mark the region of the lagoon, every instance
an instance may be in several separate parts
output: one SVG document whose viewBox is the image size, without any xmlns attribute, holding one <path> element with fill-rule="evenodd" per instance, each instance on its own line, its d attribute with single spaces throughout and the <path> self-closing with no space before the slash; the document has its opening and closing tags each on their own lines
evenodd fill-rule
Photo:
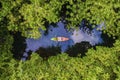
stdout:
<svg viewBox="0 0 120 80">
<path fill-rule="evenodd" d="M 102 38 L 101 39 L 102 29 L 104 25 L 104 22 L 98 25 L 92 29 L 90 29 L 86 26 L 85 25 L 84 21 L 81 22 L 80 26 L 78 26 L 78 29 L 73 29 L 73 28 L 70 30 L 67 29 L 65 25 L 62 21 L 58 21 L 60 22 L 56 23 L 56 26 L 50 25 L 49 24 L 47 35 L 46 32 L 40 29 L 40 31 L 42 35 L 40 38 L 36 39 L 31 38 L 27 38 L 25 43 L 26 43 L 27 46 L 24 53 L 22 58 L 20 59 L 25 60 L 26 60 L 26 57 L 28 57 L 28 52 L 30 51 L 34 52 L 38 50 L 41 46 L 42 48 L 55 47 L 60 47 L 61 51 L 61 52 L 65 52 L 68 48 L 69 47 L 73 46 L 77 43 L 80 43 L 85 41 L 90 43 L 93 46 L 97 44 L 100 44 L 104 42 Z M 56 41 L 50 40 L 55 37 L 60 37 L 60 36 L 64 37 L 69 38 L 69 40 L 60 42 L 58 41 Z"/>
</svg>

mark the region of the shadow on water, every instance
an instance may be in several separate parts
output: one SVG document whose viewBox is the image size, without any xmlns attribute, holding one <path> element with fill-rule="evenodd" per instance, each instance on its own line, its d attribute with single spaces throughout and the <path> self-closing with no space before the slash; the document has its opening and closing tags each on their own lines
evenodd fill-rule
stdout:
<svg viewBox="0 0 120 80">
<path fill-rule="evenodd" d="M 22 56 L 25 51 L 26 46 L 25 41 L 25 37 L 22 37 L 20 32 L 16 32 L 18 33 L 14 33 L 14 34 L 12 33 L 14 40 L 12 52 L 13 52 L 13 57 L 16 59 L 20 60 Z M 66 52 L 69 56 L 73 57 L 77 57 L 79 54 L 81 58 L 82 57 L 86 55 L 84 54 L 89 50 L 87 49 L 94 48 L 95 50 L 95 46 L 90 46 L 92 45 L 88 43 L 90 42 L 86 42 L 84 41 L 80 43 L 77 43 L 73 46 L 68 48 Z M 40 57 L 44 58 L 42 59 L 47 59 L 51 56 L 56 56 L 56 55 L 61 53 L 61 51 L 60 47 L 52 47 L 44 48 L 40 47 L 36 52 L 37 53 L 41 56 Z M 103 33 L 102 37 L 104 41 L 104 43 L 100 44 L 98 44 L 98 46 L 113 47 L 113 44 L 115 41 L 116 40 L 111 37 L 108 37 L 108 35 L 104 34 Z M 30 54 L 31 56 L 32 51 L 30 51 L 28 52 L 29 56 L 27 59 L 30 59 Z"/>
<path fill-rule="evenodd" d="M 85 56 L 85 54 L 88 50 L 88 49 L 92 48 L 91 44 L 88 42 L 82 41 L 84 42 L 78 43 L 77 43 L 73 46 L 68 48 L 68 50 L 66 52 L 69 56 L 74 57 L 80 56 L 81 57 Z"/>
<path fill-rule="evenodd" d="M 51 56 L 56 56 L 56 55 L 61 53 L 60 47 L 52 47 L 44 48 L 40 47 L 39 50 L 36 51 L 36 54 L 37 52 L 40 56 L 41 57 L 46 60 L 47 59 Z"/>
<path fill-rule="evenodd" d="M 85 42 L 78 43 L 73 46 L 68 48 L 66 52 L 70 57 L 78 57 L 76 56 L 84 57 L 86 52 L 89 50 L 87 49 L 94 48 L 95 50 L 95 46 L 92 46 L 88 43 L 90 42 L 87 42 L 83 41 Z M 21 36 L 20 37 L 20 33 L 16 33 L 15 35 L 14 33 L 14 40 L 13 47 L 12 51 L 14 55 L 13 56 L 14 58 L 20 60 L 25 50 L 26 46 L 26 44 L 24 44 L 25 40 L 25 38 Z M 39 50 L 36 51 L 36 54 L 37 52 L 40 56 L 41 57 L 45 60 L 52 56 L 56 56 L 56 55 L 61 53 L 60 47 L 52 47 L 44 48 L 40 47 Z M 103 44 L 99 44 L 98 46 L 113 47 L 113 44 L 115 41 L 116 40 L 111 37 L 106 36 L 108 35 L 104 35 L 103 38 L 104 38 L 104 42 Z M 29 55 L 27 59 L 29 60 L 30 58 L 30 54 L 31 56 L 32 51 L 29 51 L 28 54 Z"/>
<path fill-rule="evenodd" d="M 105 43 L 99 44 L 99 46 L 112 47 L 113 47 L 113 43 L 114 45 L 116 38 L 117 40 L 117 35 L 114 39 L 112 35 L 110 38 L 107 34 L 102 34 L 101 36 L 104 42 Z"/>
<path fill-rule="evenodd" d="M 45 33 L 47 32 L 44 32 L 42 37 L 41 38 L 37 40 L 31 39 L 27 39 L 24 37 L 22 37 L 20 32 L 16 32 L 16 33 L 11 32 L 12 36 L 13 34 L 14 40 L 13 47 L 12 51 L 14 55 L 12 56 L 16 59 L 19 59 L 20 61 L 21 57 L 24 57 L 23 54 L 24 52 L 28 54 L 27 58 L 25 57 L 27 59 L 30 59 L 30 56 L 32 52 L 35 52 L 39 54 L 42 58 L 46 60 L 47 59 L 51 56 L 56 56 L 56 55 L 61 53 L 61 51 L 67 53 L 69 56 L 74 57 L 80 56 L 81 57 L 85 56 L 85 54 L 88 50 L 88 49 L 92 48 L 95 49 L 96 44 L 98 46 L 113 47 L 113 43 L 115 42 L 115 38 L 114 40 L 113 37 L 110 37 L 106 34 L 97 34 L 99 37 L 96 36 L 94 36 L 95 32 L 96 34 L 97 32 L 96 33 L 94 29 L 94 33 L 93 36 L 92 37 L 88 35 L 89 34 L 81 31 L 75 31 L 77 32 L 73 31 L 75 32 L 75 36 L 74 34 L 70 34 L 71 33 L 67 32 L 63 25 L 64 24 L 59 23 L 58 28 L 53 27 L 49 27 L 47 28 L 48 30 L 46 35 Z M 61 42 L 51 41 L 51 38 L 56 36 L 55 35 L 55 34 L 59 36 L 65 36 L 71 38 L 71 39 L 65 42 Z M 99 40 L 100 39 L 102 38 L 103 42 L 103 44 L 102 42 L 100 45 Z M 91 45 L 94 43 L 95 45 Z M 89 30 L 92 31 L 92 29 Z M 55 24 L 54 26 L 56 26 Z M 72 39 L 71 36 L 72 35 Z M 98 38 L 100 37 L 101 37 L 101 38 Z M 94 40 L 95 39 L 97 40 Z M 76 43 L 73 43 L 74 42 Z"/>
<path fill-rule="evenodd" d="M 15 59 L 19 59 L 20 60 L 24 52 L 26 47 L 25 40 L 26 38 L 21 36 L 21 34 L 22 33 L 18 32 L 13 33 L 15 32 L 10 32 L 11 35 L 13 35 L 14 41 L 12 45 L 13 47 L 12 51 L 13 55 L 13 56 Z"/>
</svg>

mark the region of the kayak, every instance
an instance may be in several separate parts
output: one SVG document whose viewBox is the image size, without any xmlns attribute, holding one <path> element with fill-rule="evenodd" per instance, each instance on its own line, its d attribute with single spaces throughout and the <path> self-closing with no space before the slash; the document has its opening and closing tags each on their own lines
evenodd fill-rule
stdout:
<svg viewBox="0 0 120 80">
<path fill-rule="evenodd" d="M 57 41 L 61 42 L 66 41 L 70 39 L 66 37 L 54 37 L 52 38 L 51 39 L 51 40 L 56 41 Z"/>
</svg>

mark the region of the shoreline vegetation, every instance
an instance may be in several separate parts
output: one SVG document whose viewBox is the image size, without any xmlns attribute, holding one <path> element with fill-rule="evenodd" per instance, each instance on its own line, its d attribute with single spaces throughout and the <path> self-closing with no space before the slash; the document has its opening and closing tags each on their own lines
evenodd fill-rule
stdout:
<svg viewBox="0 0 120 80">
<path fill-rule="evenodd" d="M 93 1 L 87 0 L 0 0 L 0 80 L 120 80 L 120 1 L 118 0 L 91 0 Z M 105 28 L 106 29 L 102 29 L 102 33 L 101 36 L 104 42 L 103 44 L 99 44 L 94 46 L 95 47 L 91 47 L 90 43 L 86 42 L 78 43 L 71 47 L 69 47 L 67 51 L 61 54 L 60 47 L 56 47 L 40 48 L 35 52 L 30 51 L 28 54 L 30 54 L 27 59 L 26 61 L 21 61 L 21 57 L 22 57 L 26 47 L 25 40 L 27 38 L 32 38 L 37 39 L 42 36 L 42 32 L 39 32 L 40 27 L 44 32 L 45 30 L 45 35 L 47 35 L 48 30 L 50 24 L 54 26 L 56 26 L 55 22 L 63 21 L 67 29 L 73 28 L 77 29 L 79 25 L 82 20 L 85 20 L 85 26 L 90 30 L 94 29 L 96 25 L 102 23 L 100 22 L 105 22 L 104 26 Z"/>
</svg>

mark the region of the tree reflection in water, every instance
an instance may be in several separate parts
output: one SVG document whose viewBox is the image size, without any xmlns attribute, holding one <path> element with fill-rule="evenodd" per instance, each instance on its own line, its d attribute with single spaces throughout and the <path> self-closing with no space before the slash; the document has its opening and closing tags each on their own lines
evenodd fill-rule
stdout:
<svg viewBox="0 0 120 80">
<path fill-rule="evenodd" d="M 80 29 L 72 29 L 72 31 L 70 30 L 69 32 L 66 28 L 63 22 L 62 23 L 61 21 L 57 23 L 57 27 L 55 27 L 51 25 L 48 28 L 47 33 L 45 36 L 45 31 L 39 30 L 42 32 L 42 36 L 38 39 L 34 39 L 30 38 L 26 39 L 26 42 L 27 46 L 22 58 L 22 60 L 26 60 L 26 57 L 28 57 L 28 54 L 26 54 L 30 51 L 34 52 L 40 49 L 41 47 L 41 49 L 44 48 L 56 47 L 60 47 L 61 51 L 62 52 L 68 51 L 66 50 L 71 47 L 77 43 L 80 43 L 84 41 L 89 42 L 91 46 L 93 46 L 97 44 L 102 43 L 103 41 L 101 37 L 102 32 L 101 30 L 103 25 L 104 27 L 104 23 L 101 24 L 92 29 L 87 28 L 87 27 L 84 23 L 84 21 L 82 22 L 80 27 L 78 28 Z M 69 38 L 69 40 L 61 42 L 57 41 L 54 41 L 50 39 L 56 37 L 64 37 Z"/>
</svg>

